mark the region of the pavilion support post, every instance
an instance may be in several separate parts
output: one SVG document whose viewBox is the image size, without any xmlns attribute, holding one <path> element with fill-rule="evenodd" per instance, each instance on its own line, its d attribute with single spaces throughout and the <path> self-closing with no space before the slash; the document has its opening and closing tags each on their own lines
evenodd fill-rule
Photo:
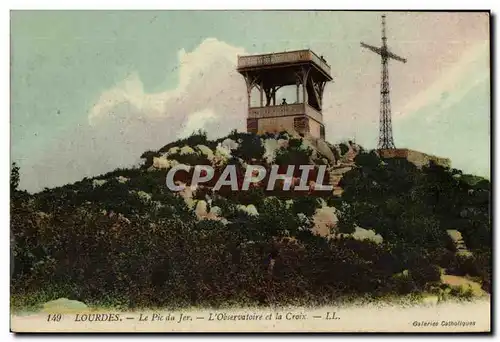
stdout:
<svg viewBox="0 0 500 342">
<path fill-rule="evenodd" d="M 248 108 L 251 108 L 251 93 L 253 86 L 249 86 L 251 87 L 248 87 L 247 92 L 248 104 Z"/>
<path fill-rule="evenodd" d="M 272 88 L 265 88 L 264 91 L 266 99 L 266 103 L 265 106 L 269 106 L 271 105 L 272 95 Z"/>
<path fill-rule="evenodd" d="M 323 107 L 323 99 L 324 91 L 326 83 L 326 81 L 325 83 L 324 81 L 320 83 L 320 107 L 321 111 Z"/>
<path fill-rule="evenodd" d="M 263 107 L 264 97 L 263 82 L 261 81 L 260 85 L 259 89 L 260 87 L 260 107 Z"/>
<path fill-rule="evenodd" d="M 303 96 L 303 103 L 308 103 L 307 96 L 307 92 L 306 88 L 310 68 L 302 68 L 302 78 Z"/>
<path fill-rule="evenodd" d="M 256 86 L 256 81 L 255 77 L 252 77 L 252 78 L 247 74 L 246 73 L 245 78 L 247 89 L 247 94 L 248 108 L 251 108 L 251 93 L 252 89 Z M 262 103 L 262 100 L 261 101 Z"/>
<path fill-rule="evenodd" d="M 298 80 L 297 79 L 296 86 L 296 103 L 300 103 L 299 94 L 299 90 L 300 84 Z"/>
</svg>

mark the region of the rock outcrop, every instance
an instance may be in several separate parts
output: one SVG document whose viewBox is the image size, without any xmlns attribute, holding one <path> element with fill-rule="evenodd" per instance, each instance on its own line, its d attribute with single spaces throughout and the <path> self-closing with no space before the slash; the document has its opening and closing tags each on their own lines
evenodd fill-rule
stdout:
<svg viewBox="0 0 500 342">
<path fill-rule="evenodd" d="M 61 298 L 54 300 L 44 303 L 42 311 L 48 313 L 80 313 L 86 311 L 89 307 L 84 303 L 76 300 L 72 300 L 65 298 Z"/>
</svg>

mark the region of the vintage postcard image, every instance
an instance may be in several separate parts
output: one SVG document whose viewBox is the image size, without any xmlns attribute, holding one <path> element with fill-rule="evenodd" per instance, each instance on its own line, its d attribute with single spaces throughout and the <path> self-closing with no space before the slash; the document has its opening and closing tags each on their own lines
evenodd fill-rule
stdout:
<svg viewBox="0 0 500 342">
<path fill-rule="evenodd" d="M 268 11 L 115 11 L 11 11 L 11 68 L 10 291 L 11 331 L 21 332 L 491 332 L 492 250 L 490 148 L 490 12 Z"/>
</svg>

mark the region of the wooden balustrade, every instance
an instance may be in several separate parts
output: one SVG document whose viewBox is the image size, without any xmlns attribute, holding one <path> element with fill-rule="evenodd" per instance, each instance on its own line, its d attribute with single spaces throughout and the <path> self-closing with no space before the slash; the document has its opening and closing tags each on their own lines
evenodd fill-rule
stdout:
<svg viewBox="0 0 500 342">
<path fill-rule="evenodd" d="M 325 72 L 330 76 L 331 69 L 324 59 L 318 57 L 315 53 L 310 50 L 297 50 L 299 51 L 282 52 L 258 55 L 242 56 L 238 56 L 238 69 L 268 65 L 288 63 L 305 62 L 312 61 Z"/>
<path fill-rule="evenodd" d="M 248 117 L 250 119 L 255 119 L 275 117 L 285 116 L 302 115 L 306 115 L 310 117 L 316 121 L 322 124 L 322 114 L 312 107 L 306 104 L 303 103 L 291 104 L 272 106 L 260 107 L 250 107 Z"/>
</svg>

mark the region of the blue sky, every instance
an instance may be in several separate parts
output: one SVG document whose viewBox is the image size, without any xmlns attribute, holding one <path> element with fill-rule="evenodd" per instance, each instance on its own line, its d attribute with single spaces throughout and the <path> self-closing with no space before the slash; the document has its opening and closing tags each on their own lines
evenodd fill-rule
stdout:
<svg viewBox="0 0 500 342">
<path fill-rule="evenodd" d="M 13 11 L 11 17 L 11 92 L 11 158 L 21 166 L 21 186 L 33 192 L 136 163 L 144 150 L 157 148 L 202 126 L 214 137 L 223 135 L 234 128 L 245 130 L 246 101 L 244 80 L 235 71 L 237 55 L 309 48 L 325 58 L 332 67 L 333 81 L 325 89 L 324 112 L 327 140 L 334 142 L 351 138 L 368 148 L 376 147 L 378 130 L 380 60 L 372 53 L 360 49 L 360 40 L 377 46 L 380 42 L 380 13 L 373 12 L 233 11 L 208 12 L 166 11 Z M 465 171 L 489 177 L 490 99 L 488 15 L 480 13 L 410 13 L 400 12 L 387 15 L 389 45 L 394 52 L 409 59 L 407 64 L 391 63 L 390 70 L 395 145 L 451 158 L 454 166 Z"/>
</svg>

